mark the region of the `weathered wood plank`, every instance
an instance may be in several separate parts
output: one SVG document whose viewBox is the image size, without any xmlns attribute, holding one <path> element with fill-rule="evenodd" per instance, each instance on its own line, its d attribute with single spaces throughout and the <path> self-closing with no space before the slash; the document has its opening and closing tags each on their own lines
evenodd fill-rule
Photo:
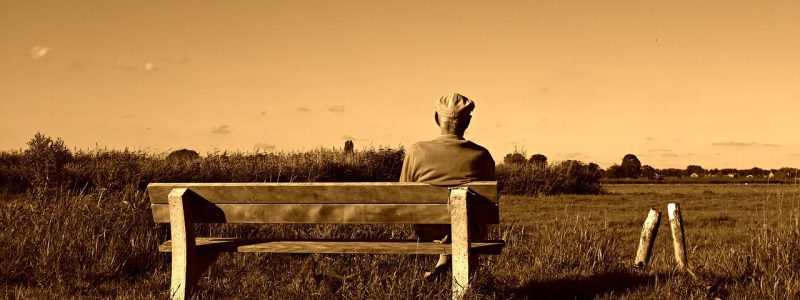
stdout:
<svg viewBox="0 0 800 300">
<path fill-rule="evenodd" d="M 450 190 L 450 213 L 452 221 L 451 228 L 452 258 L 452 299 L 462 299 L 469 287 L 470 282 L 471 268 L 470 250 L 471 246 L 470 231 L 470 225 L 471 219 L 474 215 L 471 210 L 475 208 L 468 205 L 468 195 L 470 191 L 466 188 L 458 188 Z"/>
<path fill-rule="evenodd" d="M 147 188 L 150 196 L 151 203 L 166 203 L 168 192 L 174 188 L 188 188 L 195 194 L 206 201 L 212 203 L 285 203 L 330 204 L 361 203 L 366 204 L 447 204 L 448 188 L 435 186 L 422 183 L 371 182 L 359 183 L 150 183 Z M 464 185 L 483 197 L 487 201 L 497 203 L 498 196 L 496 182 L 474 182 Z"/>
<path fill-rule="evenodd" d="M 451 245 L 432 242 L 421 242 L 410 240 L 376 241 L 344 240 L 280 240 L 258 239 L 214 238 L 196 238 L 196 246 L 198 250 L 226 252 L 258 252 L 281 253 L 315 253 L 338 254 L 451 254 Z M 504 246 L 504 241 L 490 241 L 472 242 L 471 252 L 483 254 L 499 254 Z M 159 252 L 172 252 L 172 242 L 168 241 L 159 246 Z"/>
<path fill-rule="evenodd" d="M 442 204 L 220 204 L 216 205 L 198 204 L 191 207 L 194 223 L 286 223 L 329 224 L 450 224 L 451 219 L 447 204 Z M 471 221 L 477 224 L 499 224 L 499 212 L 497 206 L 492 204 L 476 204 L 469 207 L 472 211 Z M 152 204 L 151 207 L 155 223 L 165 223 L 170 221 L 168 205 L 164 204 Z"/>
<path fill-rule="evenodd" d="M 661 211 L 656 210 L 651 208 L 645 221 L 642 230 L 635 260 L 635 266 L 642 268 L 646 267 L 650 260 L 654 243 L 657 235 L 661 217 Z"/>
<path fill-rule="evenodd" d="M 192 216 L 188 199 L 184 196 L 188 189 L 182 188 L 178 188 L 171 191 L 168 196 L 168 212 L 170 220 L 171 234 L 174 244 L 174 251 L 171 257 L 171 275 L 170 298 L 174 300 L 183 299 L 190 299 L 198 277 L 197 271 L 196 249 L 194 231 L 194 225 L 192 222 Z"/>
<path fill-rule="evenodd" d="M 674 255 L 676 263 L 679 269 L 683 270 L 687 268 L 688 264 L 687 259 L 684 233 L 682 217 L 680 207 L 678 203 L 668 203 L 667 207 L 669 219 L 673 241 Z"/>
</svg>

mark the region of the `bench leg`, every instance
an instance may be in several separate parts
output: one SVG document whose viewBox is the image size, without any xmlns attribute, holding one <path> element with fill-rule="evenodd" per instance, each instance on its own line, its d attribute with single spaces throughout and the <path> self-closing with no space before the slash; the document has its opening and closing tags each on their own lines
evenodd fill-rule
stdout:
<svg viewBox="0 0 800 300">
<path fill-rule="evenodd" d="M 218 257 L 219 253 L 203 251 L 198 253 L 195 242 L 194 226 L 191 215 L 191 206 L 189 201 L 187 189 L 183 188 L 172 189 L 169 195 L 169 206 L 172 248 L 171 259 L 171 276 L 170 299 L 190 299 L 202 274 Z"/>
<path fill-rule="evenodd" d="M 451 235 L 452 237 L 451 247 L 452 251 L 452 299 L 461 299 L 469 288 L 471 265 L 472 260 L 470 256 L 470 236 L 467 199 L 468 188 L 455 188 L 450 190 Z"/>
</svg>

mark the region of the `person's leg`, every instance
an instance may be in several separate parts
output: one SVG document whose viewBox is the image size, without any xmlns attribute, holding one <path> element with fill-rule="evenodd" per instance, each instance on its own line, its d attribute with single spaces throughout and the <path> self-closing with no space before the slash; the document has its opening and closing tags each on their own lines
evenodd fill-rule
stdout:
<svg viewBox="0 0 800 300">
<path fill-rule="evenodd" d="M 415 224 L 414 227 L 415 232 L 421 241 L 429 242 L 434 241 L 442 243 L 449 243 L 450 225 L 427 225 Z M 424 273 L 424 279 L 433 280 L 446 270 L 450 262 L 450 255 L 440 255 L 437 262 L 432 271 Z"/>
</svg>

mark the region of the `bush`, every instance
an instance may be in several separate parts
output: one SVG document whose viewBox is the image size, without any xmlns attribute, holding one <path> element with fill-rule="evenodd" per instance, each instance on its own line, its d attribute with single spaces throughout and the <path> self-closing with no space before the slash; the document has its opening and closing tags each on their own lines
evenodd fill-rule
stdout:
<svg viewBox="0 0 800 300">
<path fill-rule="evenodd" d="M 501 186 L 502 194 L 525 195 L 537 196 L 542 195 L 575 194 L 598 194 L 602 192 L 600 181 L 600 171 L 597 165 L 593 163 L 587 165 L 579 161 L 570 160 L 551 164 L 543 167 L 534 164 L 500 164 L 497 169 L 497 176 Z"/>
<path fill-rule="evenodd" d="M 54 140 L 42 134 L 37 132 L 33 138 L 28 143 L 28 149 L 23 152 L 23 163 L 24 173 L 29 183 L 33 188 L 35 193 L 41 193 L 49 187 L 57 186 L 63 182 L 63 174 L 64 166 L 72 159 L 72 155 L 61 139 Z"/>
</svg>

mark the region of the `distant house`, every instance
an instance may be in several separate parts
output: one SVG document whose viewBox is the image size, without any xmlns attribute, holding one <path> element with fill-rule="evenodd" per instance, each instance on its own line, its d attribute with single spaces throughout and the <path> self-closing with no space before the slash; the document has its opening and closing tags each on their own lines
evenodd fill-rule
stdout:
<svg viewBox="0 0 800 300">
<path fill-rule="evenodd" d="M 768 174 L 768 178 L 774 178 L 775 176 L 773 172 L 772 171 Z"/>
<path fill-rule="evenodd" d="M 731 178 L 732 178 L 736 176 L 736 174 L 732 173 L 726 175 Z"/>
<path fill-rule="evenodd" d="M 696 173 L 693 173 L 689 176 L 692 178 L 697 178 L 700 176 Z"/>
<path fill-rule="evenodd" d="M 755 176 L 751 175 L 747 175 L 746 178 L 752 178 Z"/>
</svg>

